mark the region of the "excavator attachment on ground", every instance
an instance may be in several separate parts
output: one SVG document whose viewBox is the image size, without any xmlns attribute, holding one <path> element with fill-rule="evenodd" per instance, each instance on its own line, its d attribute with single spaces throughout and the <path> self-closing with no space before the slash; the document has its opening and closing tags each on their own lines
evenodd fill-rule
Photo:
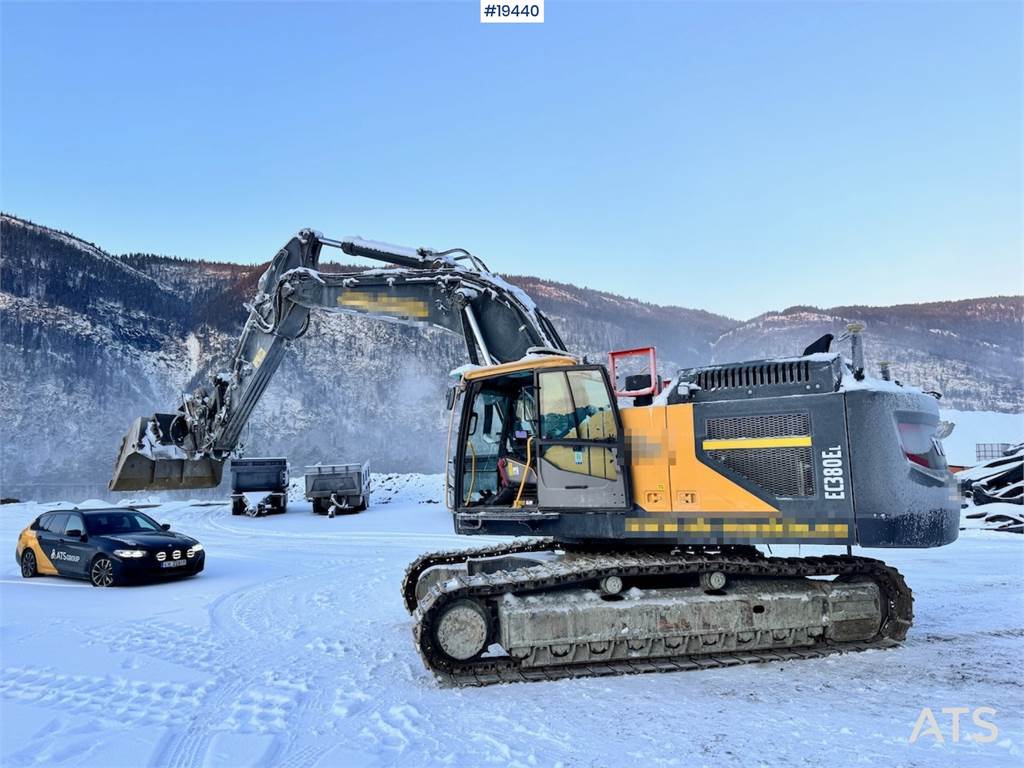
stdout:
<svg viewBox="0 0 1024 768">
<path fill-rule="evenodd" d="M 213 488 L 221 483 L 224 461 L 207 456 L 190 456 L 178 451 L 172 440 L 162 444 L 158 438 L 154 441 L 154 425 L 171 422 L 176 414 L 157 414 L 152 417 L 138 417 L 123 439 L 109 488 L 113 491 L 175 490 Z"/>
</svg>

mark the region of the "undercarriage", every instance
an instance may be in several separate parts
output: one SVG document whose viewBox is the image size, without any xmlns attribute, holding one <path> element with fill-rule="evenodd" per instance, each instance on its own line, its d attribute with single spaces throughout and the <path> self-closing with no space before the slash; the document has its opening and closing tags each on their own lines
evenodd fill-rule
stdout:
<svg viewBox="0 0 1024 768">
<path fill-rule="evenodd" d="M 661 671 L 690 670 L 762 662 L 819 657 L 841 652 L 892 647 L 904 639 L 912 621 L 912 595 L 898 571 L 878 560 L 846 556 L 767 558 L 754 547 L 685 548 L 624 552 L 538 540 L 504 546 L 425 555 L 409 566 L 403 586 L 403 599 L 414 616 L 414 635 L 424 663 L 442 679 L 459 686 Z"/>
</svg>

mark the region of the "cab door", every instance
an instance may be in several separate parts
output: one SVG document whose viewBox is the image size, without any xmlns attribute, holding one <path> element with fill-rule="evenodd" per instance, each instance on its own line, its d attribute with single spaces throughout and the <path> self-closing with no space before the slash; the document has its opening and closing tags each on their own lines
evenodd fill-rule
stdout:
<svg viewBox="0 0 1024 768">
<path fill-rule="evenodd" d="M 537 451 L 538 507 L 545 508 L 602 509 L 623 509 L 628 506 L 629 492 L 621 419 L 605 369 L 600 366 L 578 366 L 567 368 L 545 369 L 536 372 L 536 384 L 539 400 Z"/>
</svg>

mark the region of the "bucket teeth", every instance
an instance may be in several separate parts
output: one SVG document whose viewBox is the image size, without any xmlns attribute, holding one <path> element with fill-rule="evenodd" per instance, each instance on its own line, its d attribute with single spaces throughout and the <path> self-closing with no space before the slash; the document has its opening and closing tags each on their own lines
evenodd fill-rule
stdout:
<svg viewBox="0 0 1024 768">
<path fill-rule="evenodd" d="M 149 426 L 153 419 L 139 416 L 134 422 L 122 441 L 113 475 L 108 486 L 111 491 L 178 490 L 213 488 L 220 484 L 223 471 L 223 462 L 209 457 L 189 458 L 185 455 L 175 456 L 174 446 L 159 443 L 153 445 Z"/>
</svg>

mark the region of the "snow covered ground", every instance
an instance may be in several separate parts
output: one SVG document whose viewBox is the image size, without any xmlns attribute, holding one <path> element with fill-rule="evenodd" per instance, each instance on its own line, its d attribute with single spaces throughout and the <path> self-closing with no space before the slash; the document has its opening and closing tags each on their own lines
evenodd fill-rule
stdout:
<svg viewBox="0 0 1024 768">
<path fill-rule="evenodd" d="M 286 515 L 255 519 L 230 516 L 226 505 L 163 504 L 148 512 L 206 544 L 208 570 L 190 581 L 106 590 L 52 578 L 21 580 L 13 556 L 16 533 L 49 505 L 22 504 L 0 507 L 0 536 L 10 549 L 0 564 L 0 763 L 6 768 L 35 765 L 174 766 L 625 766 L 820 765 L 963 766 L 1020 765 L 1024 755 L 1024 688 L 1021 684 L 1021 644 L 1024 639 L 1024 536 L 970 529 L 953 545 L 939 550 L 874 552 L 899 566 L 915 591 L 915 626 L 904 648 L 824 659 L 698 672 L 499 686 L 469 690 L 443 689 L 421 665 L 398 590 L 405 565 L 421 551 L 491 542 L 454 536 L 444 505 L 419 501 L 440 498 L 439 477 L 379 477 L 376 502 L 365 514 L 329 519 L 312 514 L 307 503 L 294 502 Z M 994 707 L 998 738 L 981 744 L 968 713 L 954 744 L 948 707 Z M 945 738 L 941 745 L 932 734 L 909 741 L 923 707 L 930 707 Z"/>
</svg>

